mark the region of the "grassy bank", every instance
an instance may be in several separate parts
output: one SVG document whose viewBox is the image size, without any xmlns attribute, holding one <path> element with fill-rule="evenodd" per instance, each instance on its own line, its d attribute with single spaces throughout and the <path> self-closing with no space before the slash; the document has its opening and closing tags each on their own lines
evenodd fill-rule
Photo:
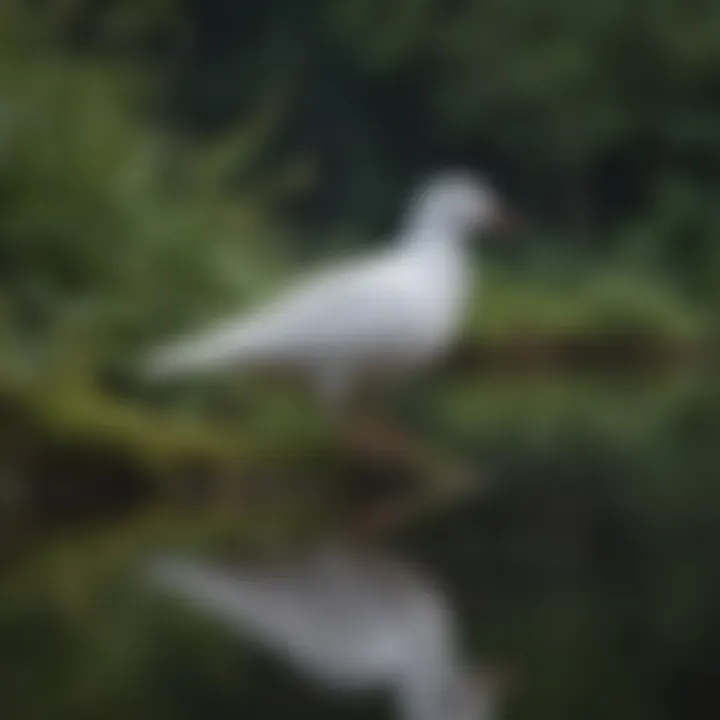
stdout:
<svg viewBox="0 0 720 720">
<path fill-rule="evenodd" d="M 478 282 L 477 299 L 471 313 L 470 328 L 463 345 L 466 361 L 502 367 L 505 363 L 534 364 L 569 364 L 578 367 L 595 367 L 625 360 L 640 361 L 650 365 L 657 361 L 690 359 L 706 353 L 711 345 L 711 323 L 707 312 L 689 302 L 670 283 L 612 264 L 606 263 L 598 267 L 579 266 L 548 276 L 519 272 L 492 265 L 484 270 Z"/>
</svg>

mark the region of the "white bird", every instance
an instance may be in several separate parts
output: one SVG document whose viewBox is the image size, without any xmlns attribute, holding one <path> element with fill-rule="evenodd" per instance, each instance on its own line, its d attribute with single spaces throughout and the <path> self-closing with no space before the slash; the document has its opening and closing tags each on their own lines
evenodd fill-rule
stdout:
<svg viewBox="0 0 720 720">
<path fill-rule="evenodd" d="M 393 695 L 400 720 L 488 720 L 495 715 L 497 687 L 491 675 L 465 669 L 457 663 L 452 613 L 437 589 L 401 563 L 335 547 L 282 567 L 254 572 L 234 572 L 198 562 L 168 559 L 155 562 L 148 570 L 152 584 L 271 651 L 321 688 L 353 694 L 389 690 Z"/>
<path fill-rule="evenodd" d="M 232 318 L 202 333 L 179 339 L 153 353 L 144 367 L 148 376 L 156 379 L 234 369 L 270 367 L 306 376 L 319 394 L 333 407 L 339 407 L 359 384 L 369 378 L 407 373 L 433 362 L 450 344 L 458 333 L 469 298 L 470 265 L 465 246 L 472 232 L 488 230 L 501 213 L 495 193 L 483 180 L 466 173 L 447 173 L 424 184 L 411 203 L 391 248 L 337 267 L 307 280 L 250 314 Z"/>
</svg>

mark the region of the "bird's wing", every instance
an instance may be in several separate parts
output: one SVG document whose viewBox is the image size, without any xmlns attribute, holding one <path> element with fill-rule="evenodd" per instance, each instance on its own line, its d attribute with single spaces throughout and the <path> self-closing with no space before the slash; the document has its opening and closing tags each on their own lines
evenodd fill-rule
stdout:
<svg viewBox="0 0 720 720">
<path fill-rule="evenodd" d="M 188 336 L 161 348 L 149 358 L 146 369 L 149 375 L 159 377 L 215 370 L 252 363 L 261 363 L 311 366 L 339 359 L 348 360 L 395 345 L 411 324 L 418 323 L 411 296 L 413 289 L 402 266 L 388 256 L 349 264 L 316 277 L 282 295 L 274 302 L 244 316 L 230 319 L 202 333 Z"/>
<path fill-rule="evenodd" d="M 267 579 L 259 575 L 235 576 L 211 565 L 195 561 L 169 558 L 164 558 L 155 561 L 147 566 L 145 576 L 151 585 L 188 604 L 204 615 L 246 633 L 255 628 L 261 633 L 272 626 L 278 627 L 283 618 L 283 606 L 277 593 Z"/>
<path fill-rule="evenodd" d="M 207 618 L 217 621 L 273 651 L 301 671 L 328 686 L 349 686 L 367 672 L 367 664 L 363 665 L 361 642 L 364 634 L 346 617 L 338 598 L 323 595 L 322 577 L 315 577 L 312 568 L 298 567 L 291 573 L 287 571 L 262 573 L 252 576 L 233 574 L 203 563 L 176 559 L 162 559 L 147 567 L 147 576 L 152 586 L 163 590 L 171 597 L 189 604 Z"/>
</svg>

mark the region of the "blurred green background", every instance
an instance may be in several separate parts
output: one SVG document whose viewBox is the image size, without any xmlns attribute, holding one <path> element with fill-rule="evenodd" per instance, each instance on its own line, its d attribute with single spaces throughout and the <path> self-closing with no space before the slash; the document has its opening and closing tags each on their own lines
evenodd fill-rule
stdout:
<svg viewBox="0 0 720 720">
<path fill-rule="evenodd" d="M 127 580 L 134 561 L 151 547 L 232 545 L 248 551 L 285 544 L 314 531 L 322 519 L 286 493 L 344 471 L 306 399 L 248 381 L 154 389 L 122 380 L 140 354 L 160 338 L 245 306 L 317 260 L 372 246 L 388 233 L 407 192 L 426 172 L 451 165 L 478 168 L 493 178 L 525 221 L 523 238 L 479 248 L 478 299 L 456 360 L 398 407 L 404 418 L 486 470 L 495 482 L 487 496 L 428 519 L 407 538 L 412 551 L 445 580 L 462 612 L 470 656 L 498 655 L 523 668 L 523 680 L 507 712 L 514 717 L 657 720 L 717 715 L 720 675 L 719 478 L 720 397 L 715 370 L 720 304 L 720 173 L 720 5 L 667 0 L 646 6 L 611 0 L 581 4 L 563 0 L 305 0 L 2 0 L 0 13 L 0 713 L 10 719 L 286 717 L 382 717 L 387 707 L 341 708 L 320 700 L 215 631 L 154 602 Z M 270 502 L 257 498 L 279 483 L 284 489 Z"/>
</svg>

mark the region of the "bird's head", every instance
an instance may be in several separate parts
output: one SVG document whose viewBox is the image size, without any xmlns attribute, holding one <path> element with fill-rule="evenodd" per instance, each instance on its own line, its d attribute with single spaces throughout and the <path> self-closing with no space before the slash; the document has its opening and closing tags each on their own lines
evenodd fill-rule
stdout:
<svg viewBox="0 0 720 720">
<path fill-rule="evenodd" d="M 511 230 L 514 223 L 495 189 L 483 178 L 466 171 L 453 171 L 434 176 L 424 182 L 417 191 L 409 207 L 406 225 L 415 230 L 429 230 L 466 238 L 475 233 L 504 232 Z"/>
</svg>

